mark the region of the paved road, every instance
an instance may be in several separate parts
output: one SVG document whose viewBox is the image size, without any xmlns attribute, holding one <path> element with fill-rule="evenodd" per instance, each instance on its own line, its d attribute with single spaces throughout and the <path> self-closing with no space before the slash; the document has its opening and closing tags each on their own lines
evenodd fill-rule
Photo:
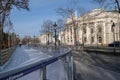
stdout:
<svg viewBox="0 0 120 80">
<path fill-rule="evenodd" d="M 94 52 L 90 53 L 82 52 L 84 53 L 77 52 L 73 52 L 74 59 L 76 66 L 76 73 L 78 74 L 76 74 L 78 78 L 77 80 L 119 80 L 120 76 L 119 78 L 120 74 L 120 56 L 104 55 L 105 54 L 92 53 Z"/>
</svg>

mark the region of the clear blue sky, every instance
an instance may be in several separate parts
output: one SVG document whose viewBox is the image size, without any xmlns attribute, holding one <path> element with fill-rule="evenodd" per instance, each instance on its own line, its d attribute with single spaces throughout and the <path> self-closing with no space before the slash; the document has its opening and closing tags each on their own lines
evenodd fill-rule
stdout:
<svg viewBox="0 0 120 80">
<path fill-rule="evenodd" d="M 57 14 L 55 10 L 60 7 L 64 7 L 69 6 L 73 3 L 70 3 L 73 1 L 69 0 L 30 0 L 30 6 L 29 4 L 30 10 L 30 11 L 21 10 L 21 11 L 18 10 L 14 8 L 11 13 L 11 19 L 13 23 L 16 34 L 21 35 L 19 36 L 24 37 L 26 35 L 30 35 L 32 37 L 33 35 L 37 35 L 39 34 L 40 26 L 41 28 L 41 23 L 45 20 L 49 19 L 50 20 L 56 21 L 58 19 L 62 17 L 58 14 Z M 79 1 L 79 5 L 84 7 L 85 9 L 92 10 L 90 9 L 98 8 L 98 5 L 96 4 L 94 4 L 90 1 L 92 0 L 77 0 Z"/>
</svg>

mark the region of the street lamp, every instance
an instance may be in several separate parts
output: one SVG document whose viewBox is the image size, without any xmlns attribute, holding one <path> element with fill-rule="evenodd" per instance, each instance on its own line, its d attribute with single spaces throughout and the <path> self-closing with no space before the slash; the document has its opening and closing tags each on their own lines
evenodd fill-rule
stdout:
<svg viewBox="0 0 120 80">
<path fill-rule="evenodd" d="M 56 47 L 56 40 L 57 42 L 56 33 L 56 28 L 57 26 L 56 21 L 53 26 L 54 26 L 54 28 L 55 36 L 54 34 L 55 40 L 55 49 Z"/>
<path fill-rule="evenodd" d="M 113 21 L 111 21 L 112 23 L 111 27 L 112 29 L 114 41 L 115 42 L 115 24 Z M 114 54 L 116 52 L 115 49 L 115 43 L 114 44 Z"/>
<path fill-rule="evenodd" d="M 48 32 L 47 30 L 48 38 L 47 44 L 49 45 L 49 26 L 48 28 Z"/>
</svg>

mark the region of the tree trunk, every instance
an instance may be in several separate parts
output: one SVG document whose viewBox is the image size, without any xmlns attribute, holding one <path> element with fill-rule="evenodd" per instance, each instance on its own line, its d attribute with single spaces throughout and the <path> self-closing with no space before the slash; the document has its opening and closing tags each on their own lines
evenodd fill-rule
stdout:
<svg viewBox="0 0 120 80">
<path fill-rule="evenodd" d="M 116 3 L 118 8 L 119 14 L 120 12 L 120 6 L 118 0 L 115 0 Z"/>
<path fill-rule="evenodd" d="M 0 51 L 2 49 L 3 43 L 3 30 L 5 18 L 5 12 L 3 12 L 1 18 L 0 31 L 0 43 L 1 47 L 0 45 Z"/>
</svg>

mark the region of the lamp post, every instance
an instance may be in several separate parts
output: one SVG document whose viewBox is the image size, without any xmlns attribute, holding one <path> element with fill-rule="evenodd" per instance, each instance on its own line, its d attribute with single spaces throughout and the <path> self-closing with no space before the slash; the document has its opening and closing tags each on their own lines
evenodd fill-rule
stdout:
<svg viewBox="0 0 120 80">
<path fill-rule="evenodd" d="M 48 28 L 48 32 L 47 30 L 48 38 L 47 44 L 49 45 L 49 26 Z"/>
<path fill-rule="evenodd" d="M 56 40 L 57 42 L 56 33 L 56 28 L 57 26 L 56 21 L 53 26 L 54 26 L 54 30 L 55 36 L 54 34 L 55 40 L 55 49 L 56 47 Z"/>
<path fill-rule="evenodd" d="M 115 41 L 115 24 L 112 20 L 111 22 L 112 22 L 111 28 L 112 26 L 113 38 L 114 43 Z M 115 49 L 115 42 L 114 45 L 114 54 L 116 52 Z"/>
<path fill-rule="evenodd" d="M 49 44 L 49 31 L 48 33 L 48 46 Z"/>
</svg>

